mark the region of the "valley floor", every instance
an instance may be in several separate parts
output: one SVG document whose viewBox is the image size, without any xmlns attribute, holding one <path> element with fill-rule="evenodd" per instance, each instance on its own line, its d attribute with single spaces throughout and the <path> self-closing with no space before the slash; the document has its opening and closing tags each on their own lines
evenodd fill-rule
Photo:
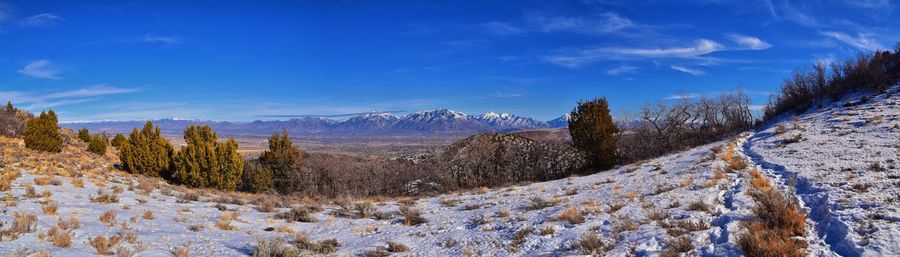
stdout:
<svg viewBox="0 0 900 257">
<path fill-rule="evenodd" d="M 324 204 L 321 209 L 311 208 L 310 222 L 291 222 L 275 217 L 291 208 L 278 208 L 273 212 L 261 212 L 267 208 L 241 201 L 261 196 L 235 194 L 222 196 L 214 192 L 184 189 L 113 171 L 99 159 L 75 163 L 79 173 L 60 169 L 46 156 L 24 158 L 20 140 L 3 139 L 5 173 L 20 173 L 2 195 L 2 231 L 12 231 L 17 216 L 35 215 L 35 222 L 18 233 L 5 233 L 0 243 L 0 256 L 45 252 L 58 256 L 82 256 L 99 254 L 89 241 L 98 236 L 123 238 L 110 250 L 126 256 L 169 256 L 184 250 L 191 256 L 245 256 L 251 254 L 259 239 L 273 239 L 290 244 L 300 234 L 306 234 L 312 243 L 334 238 L 338 243 L 334 256 L 354 256 L 386 249 L 388 242 L 407 246 L 409 250 L 393 254 L 419 256 L 563 256 L 593 253 L 608 256 L 678 256 L 680 251 L 689 256 L 741 256 L 735 242 L 742 231 L 741 221 L 753 218 L 748 171 L 757 167 L 783 191 L 797 198 L 807 214 L 809 256 L 900 256 L 900 171 L 897 167 L 900 139 L 900 95 L 895 87 L 891 93 L 872 97 L 865 103 L 846 105 L 840 102 L 786 121 L 787 130 L 776 134 L 776 125 L 756 133 L 746 133 L 733 140 L 710 144 L 675 154 L 591 175 L 533 184 L 444 195 L 421 199 L 377 202 L 371 211 L 361 202 L 340 205 Z M 79 228 L 70 228 L 71 244 L 62 248 L 54 244 L 52 227 L 60 228 L 71 219 L 79 220 Z M 426 223 L 413 225 L 400 213 L 402 207 L 421 211 Z M 732 169 L 725 155 L 745 161 L 747 168 Z M 104 202 L 101 195 L 115 195 L 118 201 Z M 105 213 L 113 213 L 115 221 L 101 220 Z M 316 246 L 306 253 L 329 252 Z M 802 134 L 802 140 L 791 141 L 797 133 Z M 52 212 L 46 207 L 56 205 Z"/>
</svg>

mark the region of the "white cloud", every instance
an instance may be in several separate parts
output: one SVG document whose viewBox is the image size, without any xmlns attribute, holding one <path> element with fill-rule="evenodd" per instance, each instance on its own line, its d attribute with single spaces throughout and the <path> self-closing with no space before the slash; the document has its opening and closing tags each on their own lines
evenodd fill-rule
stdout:
<svg viewBox="0 0 900 257">
<path fill-rule="evenodd" d="M 97 85 L 85 88 L 48 94 L 44 97 L 47 98 L 54 99 L 59 98 L 82 97 L 89 97 L 106 95 L 128 93 L 139 91 L 137 89 L 129 88 L 123 88 L 108 86 L 104 84 Z"/>
<path fill-rule="evenodd" d="M 548 62 L 559 65 L 572 68 L 576 68 L 586 64 L 606 59 L 635 59 L 658 58 L 691 58 L 719 51 L 725 50 L 725 47 L 719 43 L 708 39 L 700 39 L 695 41 L 694 45 L 681 47 L 659 48 L 626 48 L 608 47 L 592 48 L 574 52 L 542 57 Z"/>
<path fill-rule="evenodd" d="M 515 92 L 511 92 L 507 93 L 501 92 L 498 91 L 497 93 L 496 91 L 494 96 L 500 98 L 512 98 L 523 97 L 524 95 L 525 94 Z"/>
<path fill-rule="evenodd" d="M 664 98 L 666 100 L 672 100 L 691 99 L 698 98 L 702 96 L 701 94 L 695 93 L 678 93 L 680 94 L 671 95 Z"/>
<path fill-rule="evenodd" d="M 29 63 L 24 67 L 17 71 L 24 75 L 36 78 L 51 79 L 61 79 L 57 76 L 60 72 L 58 69 L 54 68 L 52 62 L 45 60 L 36 60 Z"/>
<path fill-rule="evenodd" d="M 100 99 L 100 96 L 129 93 L 138 91 L 137 89 L 108 86 L 104 84 L 100 84 L 92 86 L 73 90 L 54 92 L 32 92 L 28 93 L 17 91 L 0 91 L 0 100 L 6 101 L 6 100 L 15 102 L 17 104 L 29 104 L 25 109 L 34 110 L 39 110 L 59 106 L 88 102 Z"/>
<path fill-rule="evenodd" d="M 637 67 L 630 66 L 626 65 L 623 65 L 618 67 L 607 70 L 606 73 L 609 75 L 618 75 L 628 73 L 635 73 L 637 69 Z"/>
<path fill-rule="evenodd" d="M 180 44 L 183 43 L 183 38 L 175 36 L 158 36 L 150 34 L 145 34 L 142 40 L 142 41 L 150 43 L 176 44 Z"/>
<path fill-rule="evenodd" d="M 29 17 L 28 17 L 19 22 L 19 25 L 27 27 L 42 27 L 51 26 L 55 24 L 60 21 L 64 21 L 64 19 L 57 15 L 49 13 L 43 13 Z"/>
<path fill-rule="evenodd" d="M 730 39 L 743 47 L 753 50 L 761 50 L 770 48 L 772 45 L 756 37 L 749 36 L 737 34 L 733 34 L 729 35 Z"/>
<path fill-rule="evenodd" d="M 509 23 L 504 22 L 492 21 L 493 22 L 488 22 L 481 24 L 481 27 L 490 33 L 500 35 L 517 35 L 522 34 L 526 31 Z"/>
<path fill-rule="evenodd" d="M 671 65 L 670 68 L 677 71 L 689 74 L 695 76 L 705 75 L 705 72 L 701 70 L 697 69 L 690 68 L 683 66 L 675 65 Z"/>
<path fill-rule="evenodd" d="M 861 50 L 872 51 L 880 49 L 887 49 L 879 43 L 868 34 L 858 33 L 856 37 L 844 33 L 832 31 L 825 31 L 819 33 L 823 35 L 835 39 L 853 47 Z"/>
<path fill-rule="evenodd" d="M 603 13 L 598 19 L 591 19 L 579 17 L 548 17 L 540 15 L 536 15 L 531 17 L 532 22 L 543 32 L 570 32 L 593 35 L 601 35 L 637 26 L 629 19 L 612 12 Z"/>
</svg>

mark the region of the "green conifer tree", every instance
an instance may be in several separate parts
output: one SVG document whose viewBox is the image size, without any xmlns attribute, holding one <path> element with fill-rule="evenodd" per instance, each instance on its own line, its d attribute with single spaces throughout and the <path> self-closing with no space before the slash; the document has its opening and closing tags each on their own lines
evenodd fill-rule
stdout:
<svg viewBox="0 0 900 257">
<path fill-rule="evenodd" d="M 272 172 L 273 181 L 273 185 L 276 190 L 282 193 L 288 193 L 297 191 L 300 184 L 299 178 L 300 170 L 304 163 L 302 152 L 293 146 L 286 130 L 280 134 L 276 133 L 269 138 L 269 145 L 268 149 L 260 155 L 259 160 L 260 164 Z"/>
<path fill-rule="evenodd" d="M 79 130 L 78 131 L 78 138 L 82 141 L 88 143 L 92 140 L 91 136 L 87 128 L 83 128 Z"/>
<path fill-rule="evenodd" d="M 63 143 L 63 138 L 59 132 L 58 119 L 54 111 L 51 110 L 41 113 L 37 118 L 31 119 L 27 122 L 24 132 L 24 140 L 27 148 L 35 150 L 51 152 L 61 152 Z"/>
<path fill-rule="evenodd" d="M 108 143 L 108 139 L 105 136 L 101 135 L 95 135 L 90 137 L 90 139 L 88 143 L 88 151 L 99 155 L 104 155 L 106 152 L 107 147 Z"/>
<path fill-rule="evenodd" d="M 601 170 L 609 169 L 617 164 L 618 160 L 616 150 L 616 135 L 619 131 L 612 119 L 606 98 L 602 98 L 585 101 L 579 101 L 578 105 L 570 114 L 570 118 L 568 122 L 568 127 L 574 146 L 578 149 L 585 153 L 588 158 L 589 168 Z"/>
<path fill-rule="evenodd" d="M 171 169 L 173 148 L 169 142 L 162 136 L 159 128 L 154 126 L 149 120 L 141 130 L 134 129 L 127 140 L 122 146 L 119 153 L 120 160 L 123 169 L 131 173 L 142 174 L 148 176 L 171 178 Z"/>
<path fill-rule="evenodd" d="M 225 190 L 235 190 L 243 172 L 243 159 L 237 151 L 239 145 L 232 139 L 222 142 L 218 142 L 217 134 L 208 126 L 197 126 L 191 125 L 186 128 L 184 135 L 186 145 L 176 152 L 174 158 L 174 169 L 172 177 L 173 181 L 193 187 L 210 187 Z"/>
<path fill-rule="evenodd" d="M 121 149 L 124 144 L 126 144 L 128 139 L 123 135 L 121 134 L 116 134 L 114 138 L 112 139 L 111 144 L 114 147 L 118 149 Z"/>
</svg>

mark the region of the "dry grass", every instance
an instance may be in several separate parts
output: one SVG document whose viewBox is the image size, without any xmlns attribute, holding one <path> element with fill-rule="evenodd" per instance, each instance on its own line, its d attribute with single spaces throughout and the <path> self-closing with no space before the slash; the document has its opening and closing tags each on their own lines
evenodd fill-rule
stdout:
<svg viewBox="0 0 900 257">
<path fill-rule="evenodd" d="M 253 248 L 252 255 L 254 257 L 281 257 L 296 256 L 300 256 L 296 248 L 285 244 L 280 239 L 276 238 L 258 238 L 256 246 Z"/>
<path fill-rule="evenodd" d="M 172 256 L 179 257 L 189 257 L 190 255 L 190 243 L 185 243 L 179 246 L 169 248 L 169 252 Z"/>
<path fill-rule="evenodd" d="M 636 223 L 631 220 L 626 218 L 621 220 L 613 227 L 612 231 L 617 234 L 622 232 L 636 230 L 639 228 L 639 224 Z"/>
<path fill-rule="evenodd" d="M 105 192 L 102 188 L 98 190 L 98 195 L 94 197 L 91 198 L 91 202 L 96 203 L 105 203 L 103 204 L 115 203 L 119 202 L 119 200 L 118 196 L 112 193 L 106 192 Z"/>
<path fill-rule="evenodd" d="M 687 210 L 694 211 L 699 211 L 710 212 L 712 207 L 707 203 L 701 200 L 699 200 L 689 204 L 687 207 Z"/>
<path fill-rule="evenodd" d="M 803 213 L 792 199 L 774 190 L 768 190 L 752 194 L 755 205 L 753 212 L 766 227 L 773 229 L 782 231 L 788 236 L 801 236 L 805 234 L 805 216 Z"/>
<path fill-rule="evenodd" d="M 530 235 L 534 230 L 534 228 L 530 227 L 526 227 L 516 231 L 514 235 L 512 240 L 513 244 L 517 246 L 520 245 L 525 242 L 525 240 L 529 234 Z"/>
<path fill-rule="evenodd" d="M 757 219 L 742 224 L 745 230 L 738 238 L 738 245 L 746 256 L 805 256 L 806 243 L 796 238 L 805 235 L 805 224 L 806 218 L 797 205 L 791 198 L 773 189 L 754 191 L 751 195 L 756 205 L 752 211 Z"/>
<path fill-rule="evenodd" d="M 0 191 L 4 191 L 9 190 L 12 186 L 12 182 L 20 176 L 21 176 L 21 173 L 17 170 L 8 169 L 4 169 L 0 175 Z"/>
<path fill-rule="evenodd" d="M 393 253 L 405 252 L 409 250 L 409 247 L 401 243 L 394 241 L 390 241 L 386 243 L 388 244 L 387 251 Z"/>
<path fill-rule="evenodd" d="M 142 218 L 146 220 L 154 220 L 156 218 L 153 212 L 149 210 L 145 210 L 142 215 Z"/>
<path fill-rule="evenodd" d="M 679 257 L 683 253 L 687 253 L 691 251 L 694 247 L 689 236 L 680 236 L 678 237 L 672 238 L 665 241 L 666 245 L 667 245 L 667 249 L 660 254 L 660 257 Z"/>
<path fill-rule="evenodd" d="M 33 183 L 36 185 L 45 186 L 45 185 L 49 185 L 51 182 L 51 177 L 46 175 L 42 176 L 38 176 L 33 179 Z"/>
<path fill-rule="evenodd" d="M 760 222 L 753 222 L 746 226 L 747 232 L 740 234 L 737 240 L 737 244 L 745 256 L 752 257 L 767 257 L 771 256 L 796 257 L 806 257 L 806 243 L 800 240 L 786 236 L 778 231 L 765 228 Z"/>
<path fill-rule="evenodd" d="M 205 227 L 204 225 L 200 224 L 193 224 L 188 226 L 188 230 L 195 232 L 197 232 L 202 231 Z"/>
<path fill-rule="evenodd" d="M 678 186 L 681 187 L 689 186 L 689 185 L 693 184 L 694 180 L 691 178 L 686 178 L 678 182 Z"/>
<path fill-rule="evenodd" d="M 625 203 L 620 203 L 620 202 L 618 203 L 613 203 L 609 205 L 609 208 L 608 213 L 611 214 L 616 212 L 627 205 L 623 204 Z"/>
<path fill-rule="evenodd" d="M 115 210 L 109 210 L 103 213 L 102 213 L 99 219 L 101 222 L 109 226 L 111 226 L 115 225 L 116 221 L 116 215 L 114 211 Z"/>
<path fill-rule="evenodd" d="M 460 201 L 456 199 L 451 199 L 447 198 L 449 199 L 442 199 L 440 202 L 441 205 L 445 207 L 454 207 L 460 203 Z"/>
<path fill-rule="evenodd" d="M 696 231 L 701 231 L 709 229 L 710 227 L 708 223 L 701 220 L 680 220 L 676 222 L 676 226 L 687 231 L 693 232 Z"/>
<path fill-rule="evenodd" d="M 570 224 L 574 225 L 583 223 L 585 220 L 583 216 L 579 210 L 577 208 L 573 207 L 568 207 L 558 214 L 555 218 L 557 220 L 562 220 L 566 221 Z"/>
<path fill-rule="evenodd" d="M 238 228 L 232 225 L 231 226 L 230 220 L 227 220 L 223 218 L 221 218 L 216 222 L 215 226 L 221 230 L 227 230 L 225 231 L 235 230 Z"/>
<path fill-rule="evenodd" d="M 553 206 L 560 203 L 562 201 L 558 199 L 545 200 L 544 198 L 538 197 L 532 197 L 529 205 L 524 208 L 527 210 L 538 210 Z"/>
<path fill-rule="evenodd" d="M 331 239 L 321 240 L 313 243 L 305 233 L 297 233 L 292 243 L 299 249 L 312 251 L 321 254 L 325 255 L 335 253 L 340 245 L 340 243 L 335 239 Z"/>
<path fill-rule="evenodd" d="M 265 212 L 267 213 L 274 212 L 278 209 L 277 208 L 278 203 L 275 198 L 271 198 L 267 197 L 268 198 L 263 198 L 262 200 L 258 201 L 256 209 L 261 212 Z"/>
<path fill-rule="evenodd" d="M 667 219 L 670 215 L 668 211 L 662 210 L 649 210 L 646 215 L 648 219 L 656 221 L 663 220 Z"/>
<path fill-rule="evenodd" d="M 79 229 L 81 226 L 79 218 L 77 215 L 69 215 L 66 219 L 60 218 L 57 224 L 57 226 L 61 229 L 66 230 L 70 230 Z"/>
<path fill-rule="evenodd" d="M 47 233 L 50 242 L 52 242 L 54 246 L 66 248 L 71 246 L 71 240 L 74 233 L 72 230 L 65 230 L 54 226 L 49 229 Z"/>
<path fill-rule="evenodd" d="M 596 234 L 588 232 L 588 233 L 583 234 L 575 247 L 580 250 L 582 254 L 597 256 L 600 256 L 605 247 L 603 242 Z"/>
<path fill-rule="evenodd" d="M 84 188 L 84 179 L 79 177 L 75 178 L 71 178 L 70 183 L 75 187 L 80 188 Z"/>
<path fill-rule="evenodd" d="M 285 212 L 275 215 L 275 218 L 283 219 L 288 221 L 299 222 L 315 222 L 318 220 L 312 216 L 312 212 L 315 211 L 308 208 L 302 207 L 294 207 L 289 211 Z"/>
<path fill-rule="evenodd" d="M 36 229 L 37 216 L 30 214 L 16 212 L 12 215 L 14 216 L 13 222 L 8 228 L 4 230 L 0 230 L 0 237 L 4 238 L 8 238 L 12 240 L 16 239 L 21 235 L 27 233 L 33 233 Z"/>
<path fill-rule="evenodd" d="M 404 217 L 404 224 L 407 226 L 413 226 L 429 222 L 423 217 L 420 210 L 404 206 L 400 207 L 400 212 Z"/>
<path fill-rule="evenodd" d="M 555 233 L 555 229 L 551 226 L 546 226 L 540 229 L 539 230 L 539 234 L 543 236 L 546 235 L 551 235 Z"/>
<path fill-rule="evenodd" d="M 96 250 L 98 254 L 103 255 L 114 255 L 113 249 L 117 248 L 122 242 L 122 238 L 118 236 L 112 236 L 108 237 L 102 236 L 96 236 L 88 240 L 89 244 Z"/>
<path fill-rule="evenodd" d="M 57 212 L 59 205 L 52 201 L 49 201 L 42 206 L 42 210 L 44 214 L 53 216 L 57 215 Z"/>
<path fill-rule="evenodd" d="M 761 171 L 758 167 L 754 167 L 749 174 L 751 177 L 750 182 L 752 187 L 757 190 L 768 190 L 772 189 L 772 185 L 770 181 L 763 175 Z"/>
</svg>

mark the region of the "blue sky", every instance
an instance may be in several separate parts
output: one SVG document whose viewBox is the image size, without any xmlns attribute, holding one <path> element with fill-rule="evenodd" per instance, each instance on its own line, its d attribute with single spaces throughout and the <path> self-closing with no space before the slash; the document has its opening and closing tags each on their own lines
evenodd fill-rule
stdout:
<svg viewBox="0 0 900 257">
<path fill-rule="evenodd" d="M 510 113 L 548 120 L 569 111 L 578 99 L 607 96 L 616 115 L 625 110 L 636 111 L 644 103 L 672 101 L 675 95 L 712 96 L 743 86 L 757 105 L 765 104 L 767 97 L 792 70 L 819 61 L 829 62 L 876 49 L 893 49 L 900 37 L 897 1 L 778 1 L 774 0 L 634 1 L 138 1 L 0 1 L 0 101 L 10 101 L 33 112 L 53 108 L 66 121 L 178 118 L 247 121 L 274 115 L 316 114 L 323 115 L 377 111 L 413 111 L 425 109 L 448 108 L 473 114 L 490 111 Z"/>
</svg>

